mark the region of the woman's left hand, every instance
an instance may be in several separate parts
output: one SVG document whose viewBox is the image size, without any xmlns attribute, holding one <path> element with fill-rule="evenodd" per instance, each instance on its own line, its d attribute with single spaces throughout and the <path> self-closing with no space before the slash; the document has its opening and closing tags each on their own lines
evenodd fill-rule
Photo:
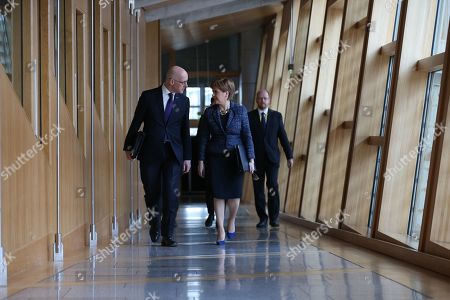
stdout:
<svg viewBox="0 0 450 300">
<path fill-rule="evenodd" d="M 254 173 L 255 169 L 255 165 L 254 160 L 250 160 L 249 163 L 249 171 L 252 175 Z"/>
</svg>

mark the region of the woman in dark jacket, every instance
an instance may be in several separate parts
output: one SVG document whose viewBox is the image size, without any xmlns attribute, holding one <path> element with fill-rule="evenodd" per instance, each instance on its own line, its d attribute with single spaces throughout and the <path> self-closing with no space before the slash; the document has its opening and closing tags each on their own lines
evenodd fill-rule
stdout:
<svg viewBox="0 0 450 300">
<path fill-rule="evenodd" d="M 204 178 L 205 172 L 204 159 L 208 161 L 208 167 L 211 183 L 212 192 L 214 199 L 214 207 L 216 215 L 216 222 L 218 231 L 217 240 L 217 245 L 223 245 L 225 242 L 225 235 L 230 239 L 234 238 L 236 234 L 235 229 L 235 220 L 237 213 L 242 192 L 244 174 L 239 172 L 235 163 L 234 150 L 235 146 L 239 145 L 245 149 L 249 160 L 249 169 L 252 174 L 254 170 L 254 148 L 252 140 L 246 108 L 230 101 L 234 95 L 235 89 L 233 81 L 225 78 L 214 81 L 211 86 L 215 100 L 215 104 L 206 109 L 203 116 L 203 121 L 198 130 L 199 152 L 199 160 L 198 171 L 200 176 Z M 229 209 L 229 216 L 226 233 L 224 227 L 224 216 L 225 200 L 227 201 Z"/>
</svg>

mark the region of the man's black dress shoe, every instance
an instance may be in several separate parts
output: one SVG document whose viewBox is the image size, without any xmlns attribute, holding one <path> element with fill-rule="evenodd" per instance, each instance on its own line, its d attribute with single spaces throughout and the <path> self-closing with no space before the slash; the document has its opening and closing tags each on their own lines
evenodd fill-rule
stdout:
<svg viewBox="0 0 450 300">
<path fill-rule="evenodd" d="M 149 234 L 150 232 L 150 237 L 153 243 L 158 242 L 158 241 L 160 237 L 160 232 L 153 226 L 151 226 L 150 229 Z"/>
<path fill-rule="evenodd" d="M 277 221 L 271 221 L 270 224 L 271 227 L 279 227 L 279 222 Z"/>
<path fill-rule="evenodd" d="M 267 226 L 267 219 L 263 220 L 262 220 L 255 226 L 258 228 L 266 228 Z"/>
<path fill-rule="evenodd" d="M 161 246 L 168 247 L 176 247 L 177 245 L 177 243 L 172 239 L 174 238 L 168 237 L 163 237 L 162 239 Z"/>
<path fill-rule="evenodd" d="M 214 219 L 214 214 L 209 214 L 208 217 L 205 222 L 205 227 L 211 227 Z"/>
</svg>

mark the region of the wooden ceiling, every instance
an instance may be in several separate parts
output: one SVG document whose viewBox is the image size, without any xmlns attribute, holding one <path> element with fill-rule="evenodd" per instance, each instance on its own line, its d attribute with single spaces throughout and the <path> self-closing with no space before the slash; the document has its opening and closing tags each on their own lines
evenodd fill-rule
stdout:
<svg viewBox="0 0 450 300">
<path fill-rule="evenodd" d="M 147 22 L 160 19 L 162 48 L 164 52 L 172 50 L 178 50 L 204 43 L 209 40 L 212 40 L 228 36 L 249 30 L 265 24 L 271 21 L 282 8 L 282 0 L 203 0 L 137 0 L 135 6 L 144 8 L 144 18 Z"/>
</svg>

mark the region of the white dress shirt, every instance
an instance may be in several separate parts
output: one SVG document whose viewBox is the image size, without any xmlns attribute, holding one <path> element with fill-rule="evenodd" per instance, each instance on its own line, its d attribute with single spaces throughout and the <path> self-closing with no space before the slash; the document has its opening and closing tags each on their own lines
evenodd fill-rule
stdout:
<svg viewBox="0 0 450 300">
<path fill-rule="evenodd" d="M 262 110 L 258 108 L 259 116 L 261 122 L 261 117 L 262 117 L 261 115 L 264 111 L 266 120 L 267 123 L 268 111 L 268 107 L 267 107 L 263 110 Z"/>
<path fill-rule="evenodd" d="M 167 88 L 166 88 L 164 84 L 162 86 L 163 105 L 164 111 L 165 109 L 169 99 L 169 93 L 171 93 Z M 174 99 L 175 93 L 172 93 L 173 95 L 173 98 L 171 99 Z"/>
</svg>

